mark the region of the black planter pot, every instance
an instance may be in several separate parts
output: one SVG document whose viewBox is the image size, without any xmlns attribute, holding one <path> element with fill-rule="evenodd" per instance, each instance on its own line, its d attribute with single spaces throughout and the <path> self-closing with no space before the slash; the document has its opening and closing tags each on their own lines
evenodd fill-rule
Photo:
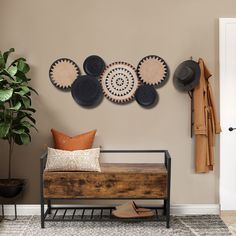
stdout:
<svg viewBox="0 0 236 236">
<path fill-rule="evenodd" d="M 5 179 L 0 179 L 0 197 L 8 198 L 12 198 L 15 197 L 21 193 L 25 185 L 25 180 L 21 179 L 9 179 L 11 180 Z"/>
</svg>

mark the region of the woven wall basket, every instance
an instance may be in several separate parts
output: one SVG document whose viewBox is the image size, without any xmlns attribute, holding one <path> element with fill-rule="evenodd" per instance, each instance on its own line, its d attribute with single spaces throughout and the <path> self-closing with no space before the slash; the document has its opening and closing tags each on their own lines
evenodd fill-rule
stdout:
<svg viewBox="0 0 236 236">
<path fill-rule="evenodd" d="M 134 67 L 128 63 L 124 62 L 114 62 L 106 67 L 100 79 L 105 97 L 106 97 L 113 102 L 118 103 L 126 103 L 133 99 L 135 94 L 135 92 L 139 85 L 139 81 L 137 77 L 136 72 Z"/>
<path fill-rule="evenodd" d="M 143 58 L 139 63 L 137 69 L 137 73 L 138 77 L 143 83 L 155 86 L 162 86 L 167 79 L 169 75 L 168 67 L 166 63 L 161 57 L 155 55 L 151 55 Z"/>
<path fill-rule="evenodd" d="M 51 66 L 49 70 L 49 77 L 53 85 L 54 85 L 60 89 L 65 90 L 66 90 L 70 89 L 72 84 L 76 78 L 80 75 L 80 71 L 78 66 L 75 62 L 70 59 L 66 58 L 59 58 L 61 59 L 56 60 Z"/>
</svg>

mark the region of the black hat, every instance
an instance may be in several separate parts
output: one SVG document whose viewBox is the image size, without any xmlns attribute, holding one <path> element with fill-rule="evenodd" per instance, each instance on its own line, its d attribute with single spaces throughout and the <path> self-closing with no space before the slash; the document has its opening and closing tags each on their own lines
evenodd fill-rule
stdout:
<svg viewBox="0 0 236 236">
<path fill-rule="evenodd" d="M 200 68 L 198 63 L 192 60 L 189 60 L 182 62 L 177 68 L 174 73 L 174 78 L 173 76 L 174 82 L 174 84 L 176 88 L 182 91 L 190 91 L 194 89 L 197 85 L 199 83 L 200 75 Z"/>
<path fill-rule="evenodd" d="M 142 107 L 150 108 L 154 106 L 158 103 L 159 99 L 158 93 L 154 87 L 150 85 L 143 84 L 136 90 L 135 97 L 135 98 L 139 105 L 144 106 Z"/>
<path fill-rule="evenodd" d="M 87 57 L 84 62 L 83 65 L 84 70 L 86 74 L 96 76 L 100 76 L 104 70 L 105 68 L 105 64 L 104 60 L 100 57 L 96 55 L 92 55 L 88 57 Z"/>
<path fill-rule="evenodd" d="M 78 76 L 78 77 L 73 83 L 71 88 L 71 92 L 72 96 L 77 103 L 82 106 L 95 106 L 99 104 L 99 103 L 102 99 L 102 95 L 103 95 L 101 86 L 99 80 L 95 77 L 87 75 L 82 75 L 84 76 Z"/>
</svg>

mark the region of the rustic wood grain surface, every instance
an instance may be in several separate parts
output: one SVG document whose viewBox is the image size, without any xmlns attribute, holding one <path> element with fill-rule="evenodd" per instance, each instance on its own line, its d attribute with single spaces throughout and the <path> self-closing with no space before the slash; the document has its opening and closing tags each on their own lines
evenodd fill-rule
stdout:
<svg viewBox="0 0 236 236">
<path fill-rule="evenodd" d="M 44 171 L 44 197 L 47 198 L 165 198 L 167 195 L 167 172 L 164 164 L 118 164 L 114 163 L 110 164 L 106 163 L 101 165 L 102 172 L 52 172 Z"/>
</svg>

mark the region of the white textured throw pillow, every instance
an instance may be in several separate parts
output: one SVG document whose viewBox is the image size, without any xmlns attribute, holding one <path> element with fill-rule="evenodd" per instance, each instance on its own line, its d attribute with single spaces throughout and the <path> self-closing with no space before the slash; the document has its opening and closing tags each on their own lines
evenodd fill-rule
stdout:
<svg viewBox="0 0 236 236">
<path fill-rule="evenodd" d="M 69 151 L 50 148 L 48 148 L 48 153 L 46 165 L 46 171 L 96 171 L 101 172 L 100 166 L 99 162 L 100 148 L 96 148 L 83 150 Z"/>
</svg>

